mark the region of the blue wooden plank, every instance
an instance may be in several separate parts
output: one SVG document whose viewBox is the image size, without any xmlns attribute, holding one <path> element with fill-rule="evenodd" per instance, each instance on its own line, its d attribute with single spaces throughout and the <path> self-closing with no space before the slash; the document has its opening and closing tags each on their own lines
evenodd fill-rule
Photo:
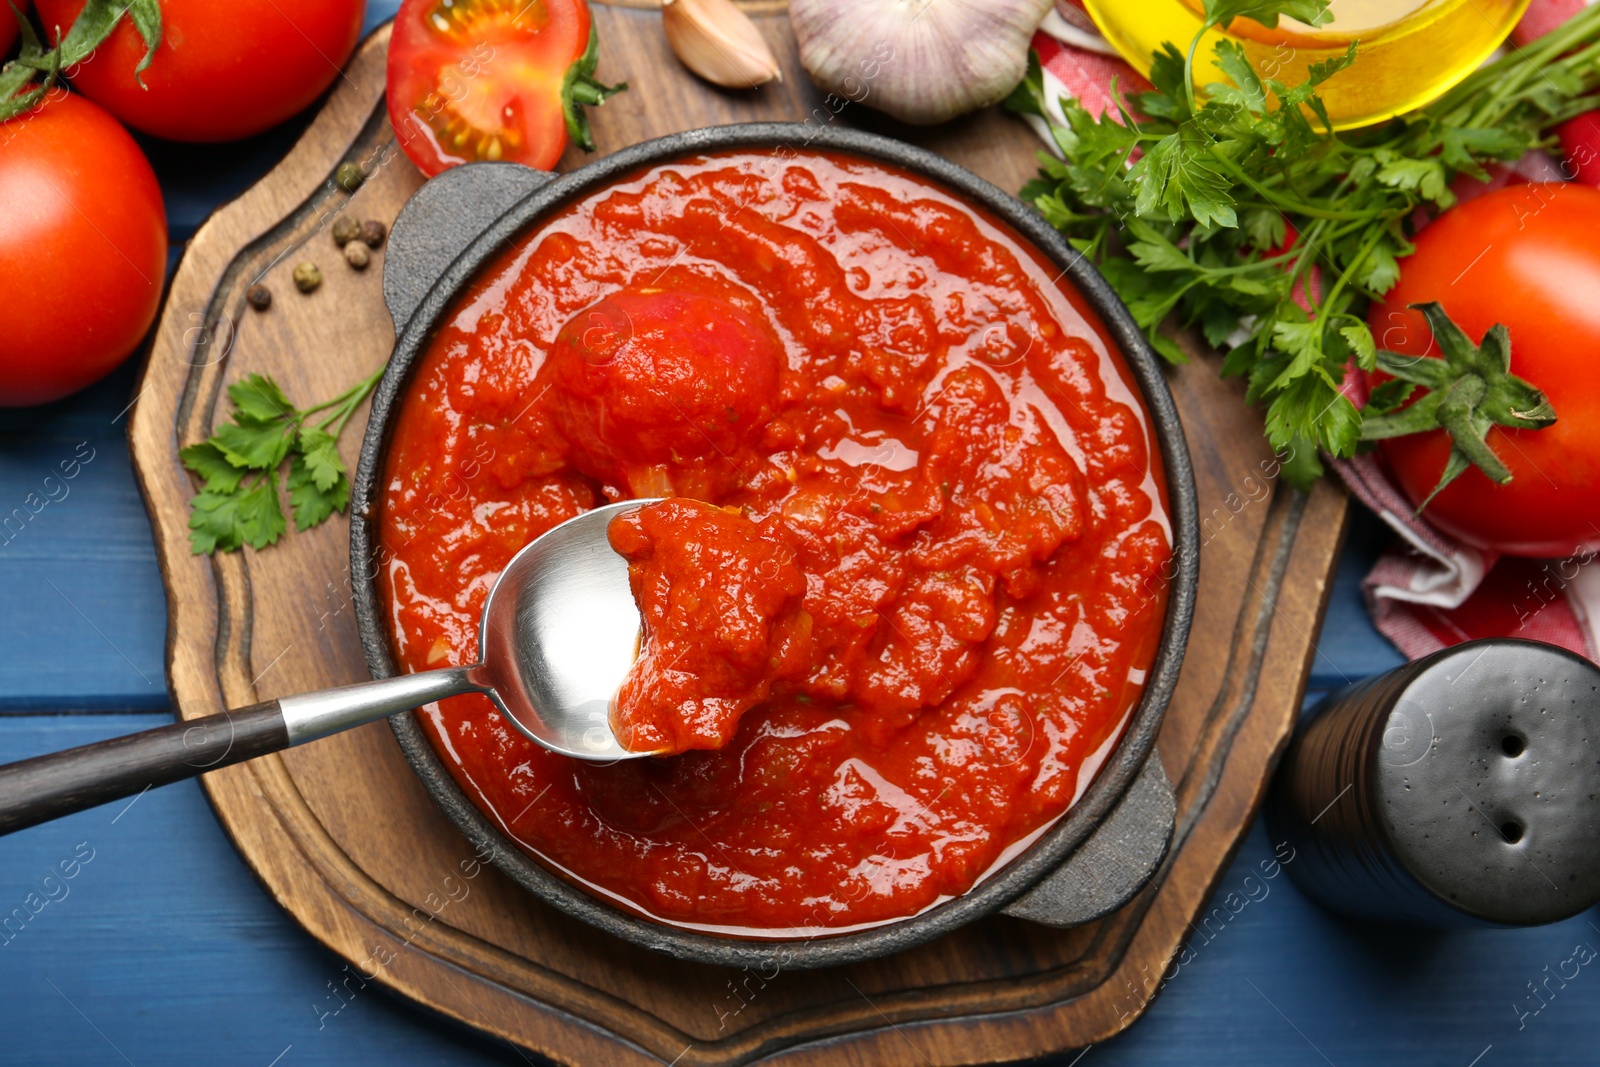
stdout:
<svg viewBox="0 0 1600 1067">
<path fill-rule="evenodd" d="M 1373 927 L 1329 915 L 1302 897 L 1284 872 L 1268 880 L 1274 852 L 1258 820 L 1188 943 L 1187 964 L 1176 969 L 1146 1020 L 1084 1060 L 1084 1067 L 1122 1063 L 1267 1063 L 1276 1065 L 1431 1064 L 1496 1067 L 1514 1064 L 1593 1065 L 1594 1020 L 1600 1008 L 1600 931 L 1594 911 L 1562 923 L 1530 930 L 1468 930 L 1429 932 Z M 1571 981 L 1552 980 L 1539 1014 L 1518 1015 L 1540 1006 L 1527 987 L 1564 967 Z M 1589 965 L 1566 964 L 1579 944 Z"/>
<path fill-rule="evenodd" d="M 1360 581 L 1395 535 L 1371 512 L 1357 503 L 1354 507 L 1351 530 L 1338 566 L 1334 587 L 1319 635 L 1309 685 L 1313 691 L 1331 690 L 1403 664 L 1404 656 L 1374 629 L 1361 593 Z"/>
<path fill-rule="evenodd" d="M 127 365 L 93 387 L 56 404 L 7 412 L 0 426 L 0 649 L 0 712 L 64 709 L 158 710 L 168 706 L 163 675 L 166 606 L 147 517 L 132 474 L 125 431 L 126 411 L 133 394 L 134 368 Z"/>
<path fill-rule="evenodd" d="M 504 1047 L 473 1038 L 372 987 L 326 1018 L 342 968 L 273 904 L 239 861 L 194 783 L 183 783 L 0 839 L 0 919 L 18 908 L 33 913 L 0 932 L 0 1003 L 10 1021 L 2 1060 L 9 1064 L 151 1063 L 279 1063 L 284 1067 L 355 1062 L 484 1064 L 525 1062 Z M 1465 1067 L 1487 1050 L 1478 1067 L 1534 1064 L 1563 1067 L 1594 1064 L 1595 1019 L 1600 1012 L 1600 964 L 1570 965 L 1576 945 L 1600 948 L 1596 914 L 1526 931 L 1469 930 L 1435 934 L 1374 929 L 1326 915 L 1302 897 L 1281 870 L 1271 878 L 1273 849 L 1257 824 L 1227 872 L 1208 913 L 1149 1013 L 1123 1036 L 1085 1053 L 1081 1067 L 1258 1063 L 1298 1067 L 1435 1064 Z M 139 727 L 147 717 L 17 717 L 0 722 L 0 760 L 9 760 Z M 1531 997 L 1529 982 L 1539 985 L 1544 1005 Z"/>
<path fill-rule="evenodd" d="M 197 784 L 188 781 L 0 839 L 0 1014 L 9 1022 L 0 1062 L 19 1065 L 279 1063 L 281 1067 L 359 1063 L 523 1063 L 522 1056 L 451 1027 L 369 985 L 334 1014 L 330 983 L 341 983 L 343 963 L 319 947 L 267 897 L 222 833 Z M 150 721 L 143 715 L 17 717 L 0 722 L 0 760 L 11 760 L 140 728 Z"/>
</svg>

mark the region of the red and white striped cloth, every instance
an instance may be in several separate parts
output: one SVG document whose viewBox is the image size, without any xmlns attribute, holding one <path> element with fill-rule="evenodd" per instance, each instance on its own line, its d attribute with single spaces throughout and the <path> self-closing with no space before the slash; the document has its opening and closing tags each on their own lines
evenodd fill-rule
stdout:
<svg viewBox="0 0 1600 1067">
<path fill-rule="evenodd" d="M 1333 464 L 1349 490 L 1395 530 L 1399 538 L 1366 576 L 1363 586 L 1375 626 L 1412 660 L 1471 638 L 1509 636 L 1544 641 L 1600 662 L 1600 567 L 1591 555 L 1558 562 L 1502 557 L 1458 543 L 1413 514 L 1412 506 L 1374 454 Z M 1078 0 L 1059 0 L 1032 42 L 1041 59 L 1050 109 L 1060 118 L 1055 102 L 1063 95 L 1075 97 L 1096 115 L 1112 105 L 1112 78 L 1121 92 L 1142 91 L 1149 84 L 1121 59 L 1098 32 Z M 1560 169 L 1544 155 L 1531 155 L 1513 167 L 1499 169 L 1491 183 L 1460 181 L 1455 189 L 1464 199 L 1519 181 L 1561 181 Z M 1535 0 L 1512 35 L 1513 43 L 1521 45 L 1556 28 L 1593 0 Z M 1345 383 L 1346 392 L 1359 404 L 1366 402 L 1366 375 L 1355 373 Z"/>
</svg>

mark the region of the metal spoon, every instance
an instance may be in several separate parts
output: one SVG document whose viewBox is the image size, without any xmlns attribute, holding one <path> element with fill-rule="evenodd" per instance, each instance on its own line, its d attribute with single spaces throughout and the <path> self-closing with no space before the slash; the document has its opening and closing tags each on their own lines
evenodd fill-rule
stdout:
<svg viewBox="0 0 1600 1067">
<path fill-rule="evenodd" d="M 486 694 L 508 720 L 532 740 L 555 752 L 584 760 L 611 761 L 647 755 L 626 750 L 613 735 L 609 715 L 611 701 L 635 658 L 641 622 L 627 579 L 627 562 L 611 548 L 605 533 L 611 518 L 654 500 L 630 500 L 596 508 L 555 527 L 519 551 L 498 578 L 485 605 L 480 626 L 480 663 L 394 677 L 280 699 L 0 766 L 0 834 L 323 737 L 448 697 L 472 692 Z"/>
</svg>

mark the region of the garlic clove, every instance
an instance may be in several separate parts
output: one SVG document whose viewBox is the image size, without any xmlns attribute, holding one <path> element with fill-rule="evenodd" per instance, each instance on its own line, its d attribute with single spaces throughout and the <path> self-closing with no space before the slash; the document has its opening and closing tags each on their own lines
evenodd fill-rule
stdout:
<svg viewBox="0 0 1600 1067">
<path fill-rule="evenodd" d="M 1025 75 L 1031 35 L 1054 5 L 1054 0 L 790 0 L 789 8 L 804 67 L 821 89 L 884 111 L 906 123 L 934 124 L 1003 100 Z"/>
<path fill-rule="evenodd" d="M 708 81 L 727 88 L 752 88 L 782 77 L 778 61 L 753 21 L 730 0 L 662 0 L 663 25 L 670 46 L 686 67 Z"/>
</svg>

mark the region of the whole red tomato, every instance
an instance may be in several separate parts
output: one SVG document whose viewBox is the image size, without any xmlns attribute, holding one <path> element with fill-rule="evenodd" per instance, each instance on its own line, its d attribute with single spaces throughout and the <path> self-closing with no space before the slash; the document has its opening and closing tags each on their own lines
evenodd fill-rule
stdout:
<svg viewBox="0 0 1600 1067">
<path fill-rule="evenodd" d="M 74 86 L 125 123 L 150 134 L 179 141 L 206 142 L 232 140 L 268 129 L 307 107 L 334 81 L 359 38 L 366 0 L 161 0 L 163 38 L 150 66 L 135 79 L 135 69 L 147 50 L 131 20 L 124 18 L 90 58 L 68 73 Z M 37 10 L 50 38 L 70 27 L 87 0 L 37 0 Z"/>
<path fill-rule="evenodd" d="M 126 130 L 102 109 L 78 96 L 58 89 L 40 107 L 0 125 L 0 317 L 0 406 L 39 404 L 73 392 L 109 373 L 136 348 L 154 319 L 162 291 L 167 251 L 166 217 L 160 190 L 150 165 Z"/>
<path fill-rule="evenodd" d="M 1491 426 L 1486 441 L 1512 471 L 1513 481 L 1500 486 L 1471 467 L 1427 504 L 1423 517 L 1445 532 L 1469 544 L 1515 555 L 1557 558 L 1600 547 L 1600 189 L 1574 184 L 1534 184 L 1509 187 L 1454 207 L 1419 235 L 1414 254 L 1402 260 L 1400 282 L 1370 313 L 1369 322 L 1380 347 L 1405 354 L 1438 356 L 1425 320 L 1409 304 L 1436 300 L 1474 342 L 1498 322 L 1510 329 L 1511 372 L 1543 390 L 1557 413 L 1556 423 L 1538 431 Z M 1382 453 L 1409 499 L 1420 504 L 1437 484 L 1452 447 L 1448 435 L 1440 430 L 1382 442 Z"/>
</svg>

